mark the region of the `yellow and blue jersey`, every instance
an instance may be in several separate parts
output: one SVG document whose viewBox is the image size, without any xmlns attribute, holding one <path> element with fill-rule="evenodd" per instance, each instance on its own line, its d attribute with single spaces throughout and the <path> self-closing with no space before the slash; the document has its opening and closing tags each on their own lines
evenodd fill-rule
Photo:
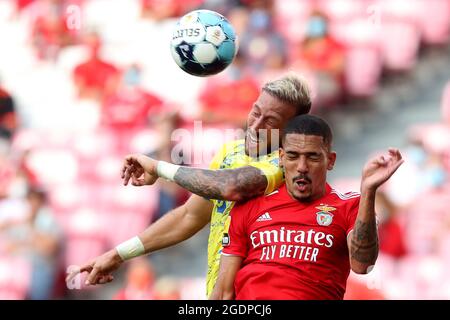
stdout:
<svg viewBox="0 0 450 320">
<path fill-rule="evenodd" d="M 282 171 L 279 167 L 279 152 L 275 151 L 267 155 L 262 156 L 257 159 L 252 158 L 245 153 L 245 141 L 242 139 L 226 143 L 215 156 L 210 165 L 210 169 L 233 169 L 245 166 L 252 166 L 260 169 L 267 179 L 266 194 L 270 193 L 277 189 L 283 182 L 283 175 Z M 222 241 L 223 237 L 228 231 L 230 221 L 229 214 L 234 204 L 232 201 L 215 200 L 211 200 L 214 204 L 211 216 L 210 233 L 208 243 L 208 254 L 207 289 L 207 296 L 209 297 L 214 287 L 218 275 L 221 252 L 222 252 Z"/>
</svg>

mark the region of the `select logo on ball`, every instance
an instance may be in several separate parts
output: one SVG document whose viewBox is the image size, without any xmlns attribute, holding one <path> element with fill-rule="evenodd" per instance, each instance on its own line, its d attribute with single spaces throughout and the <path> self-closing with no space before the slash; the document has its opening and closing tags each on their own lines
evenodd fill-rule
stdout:
<svg viewBox="0 0 450 320">
<path fill-rule="evenodd" d="M 171 52 L 174 60 L 180 68 L 191 75 L 200 76 L 208 76 L 219 73 L 231 64 L 237 52 L 236 35 L 234 29 L 225 17 L 216 12 L 208 10 L 197 10 L 187 14 L 181 18 L 176 25 L 171 41 Z"/>
</svg>

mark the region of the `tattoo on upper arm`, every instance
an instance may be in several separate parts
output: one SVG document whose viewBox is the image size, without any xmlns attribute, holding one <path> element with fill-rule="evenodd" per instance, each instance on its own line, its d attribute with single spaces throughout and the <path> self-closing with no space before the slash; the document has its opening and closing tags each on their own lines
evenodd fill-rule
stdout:
<svg viewBox="0 0 450 320">
<path fill-rule="evenodd" d="M 267 178 L 263 175 L 259 169 L 249 166 L 236 169 L 210 170 L 180 167 L 175 175 L 174 180 L 181 186 L 198 195 L 210 199 L 227 200 L 245 200 L 263 194 L 267 186 Z M 230 199 L 230 189 L 232 194 Z"/>
<path fill-rule="evenodd" d="M 378 238 L 376 225 L 375 221 L 368 222 L 364 222 L 357 220 L 354 228 L 353 233 L 351 240 L 351 257 L 357 261 L 363 263 L 373 263 L 377 257 L 378 253 Z"/>
</svg>

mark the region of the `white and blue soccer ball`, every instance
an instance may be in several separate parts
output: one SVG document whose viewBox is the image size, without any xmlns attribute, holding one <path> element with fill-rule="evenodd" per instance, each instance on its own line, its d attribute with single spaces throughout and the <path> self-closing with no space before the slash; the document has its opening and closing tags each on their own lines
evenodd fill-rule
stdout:
<svg viewBox="0 0 450 320">
<path fill-rule="evenodd" d="M 171 51 L 173 58 L 179 67 L 186 72 L 192 75 L 199 76 L 208 76 L 219 73 L 231 64 L 237 52 L 237 41 L 235 32 L 232 26 L 226 18 L 220 14 L 216 12 L 208 10 L 196 10 L 187 14 L 180 18 L 176 25 L 171 42 Z"/>
</svg>

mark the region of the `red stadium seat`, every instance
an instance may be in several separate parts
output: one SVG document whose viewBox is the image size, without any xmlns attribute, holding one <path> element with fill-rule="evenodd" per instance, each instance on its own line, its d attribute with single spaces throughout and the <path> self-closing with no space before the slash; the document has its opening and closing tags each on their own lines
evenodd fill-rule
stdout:
<svg viewBox="0 0 450 320">
<path fill-rule="evenodd" d="M 276 14 L 274 22 L 277 30 L 286 37 L 287 41 L 292 44 L 296 44 L 304 39 L 307 18 L 313 10 L 313 4 L 309 1 L 287 0 L 277 0 L 274 4 Z"/>
<path fill-rule="evenodd" d="M 409 134 L 416 141 L 422 142 L 426 150 L 432 153 L 440 154 L 450 149 L 450 127 L 443 124 L 438 123 L 434 124 L 420 124 L 411 126 Z"/>
<path fill-rule="evenodd" d="M 104 215 L 104 221 L 106 228 L 106 240 L 109 246 L 115 246 L 120 243 L 140 233 L 146 229 L 150 223 L 149 216 L 138 212 L 130 211 L 110 211 Z"/>
<path fill-rule="evenodd" d="M 105 248 L 105 241 L 103 237 L 89 236 L 71 236 L 65 243 L 65 257 L 64 261 L 66 266 L 79 265 L 88 261 L 95 257 L 100 255 L 104 252 Z"/>
<path fill-rule="evenodd" d="M 407 21 L 403 21 L 394 19 L 392 20 L 384 19 L 382 26 L 381 46 L 383 55 L 383 61 L 386 68 L 390 70 L 401 71 L 410 70 L 417 62 L 417 53 L 420 41 L 420 34 L 417 26 Z"/>
<path fill-rule="evenodd" d="M 428 44 L 443 44 L 447 43 L 450 35 L 450 2 L 447 0 L 427 0 L 418 2 L 420 15 L 419 17 L 423 41 Z"/>
<path fill-rule="evenodd" d="M 30 285 L 31 277 L 31 267 L 30 262 L 26 259 L 17 257 L 0 255 L 0 299 L 15 300 L 21 300 L 25 299 L 27 293 Z"/>
<path fill-rule="evenodd" d="M 78 163 L 73 153 L 69 151 L 61 149 L 45 148 L 34 150 L 30 155 L 28 163 L 32 171 L 36 173 L 38 181 L 47 185 L 55 185 L 63 183 L 67 183 L 75 180 L 78 174 Z"/>
<path fill-rule="evenodd" d="M 345 71 L 346 86 L 348 93 L 354 96 L 363 96 L 365 97 L 373 95 L 378 89 L 378 82 L 381 72 L 381 59 L 378 50 L 371 46 L 356 46 L 349 49 L 347 55 L 347 61 Z"/>
<path fill-rule="evenodd" d="M 347 21 L 365 14 L 368 7 L 367 3 L 365 1 L 357 0 L 335 0 L 331 1 L 327 0 L 318 0 L 318 9 L 325 13 L 331 21 L 341 21 L 345 20 Z"/>
</svg>

